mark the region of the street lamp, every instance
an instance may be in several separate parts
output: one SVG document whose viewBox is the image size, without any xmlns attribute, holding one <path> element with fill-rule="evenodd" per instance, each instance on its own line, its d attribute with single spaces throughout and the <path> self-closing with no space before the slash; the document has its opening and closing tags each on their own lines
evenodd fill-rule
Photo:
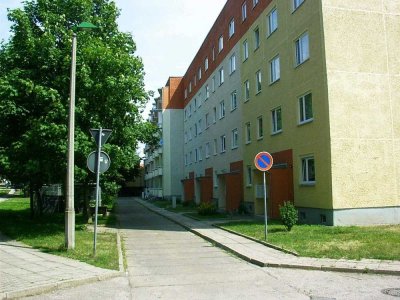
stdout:
<svg viewBox="0 0 400 300">
<path fill-rule="evenodd" d="M 75 118 L 75 92 L 76 70 L 76 56 L 77 40 L 76 33 L 73 31 L 72 38 L 72 55 L 71 66 L 70 89 L 69 117 L 68 138 L 67 167 L 66 190 L 65 226 L 65 245 L 67 249 L 75 249 L 75 221 L 74 198 L 74 140 Z M 88 22 L 82 22 L 77 27 L 77 29 L 87 30 L 97 28 L 96 26 Z"/>
</svg>

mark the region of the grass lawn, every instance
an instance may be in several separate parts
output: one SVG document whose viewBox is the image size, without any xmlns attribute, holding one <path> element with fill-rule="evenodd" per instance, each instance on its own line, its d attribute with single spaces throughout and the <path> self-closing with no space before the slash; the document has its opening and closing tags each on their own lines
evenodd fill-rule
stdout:
<svg viewBox="0 0 400 300">
<path fill-rule="evenodd" d="M 10 190 L 11 189 L 0 188 L 0 197 L 4 196 L 8 196 L 8 194 Z"/>
<path fill-rule="evenodd" d="M 194 219 L 203 220 L 214 220 L 225 219 L 229 219 L 226 221 L 229 221 L 230 216 L 226 213 L 217 213 L 210 215 L 201 215 L 196 212 L 190 212 L 183 214 L 186 216 L 193 217 Z"/>
<path fill-rule="evenodd" d="M 362 258 L 390 260 L 400 260 L 400 225 L 360 227 L 356 226 L 348 227 L 336 227 L 312 225 L 295 225 L 291 232 L 287 232 L 282 224 L 273 220 L 268 225 L 268 242 L 286 249 L 295 251 L 301 256 L 323 258 L 321 257 L 339 259 L 341 258 L 358 260 Z M 221 227 L 229 229 L 255 238 L 260 240 L 264 240 L 264 224 L 261 220 L 257 222 L 234 222 L 222 224 Z"/>
<path fill-rule="evenodd" d="M 93 257 L 93 232 L 87 231 L 81 215 L 76 214 L 75 249 L 67 251 L 64 245 L 65 239 L 64 214 L 46 215 L 30 219 L 29 198 L 13 198 L 0 203 L 0 231 L 11 238 L 24 243 L 45 252 L 67 257 L 85 262 L 99 267 L 118 270 L 118 251 L 117 249 L 116 234 L 112 233 L 98 233 L 96 252 L 96 257 Z"/>
</svg>

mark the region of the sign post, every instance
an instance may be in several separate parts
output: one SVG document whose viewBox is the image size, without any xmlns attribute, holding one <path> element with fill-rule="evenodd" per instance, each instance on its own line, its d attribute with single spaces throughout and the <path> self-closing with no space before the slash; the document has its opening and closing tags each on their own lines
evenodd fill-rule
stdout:
<svg viewBox="0 0 400 300">
<path fill-rule="evenodd" d="M 265 173 L 269 170 L 270 170 L 273 164 L 273 158 L 271 154 L 267 152 L 260 152 L 255 156 L 254 163 L 257 169 L 263 172 L 264 195 L 264 207 L 265 227 L 265 240 L 267 240 L 267 200 L 266 179 L 266 175 Z"/>
<path fill-rule="evenodd" d="M 90 171 L 95 171 L 96 177 L 96 186 L 95 215 L 94 234 L 93 251 L 93 255 L 96 256 L 97 232 L 97 228 L 98 210 L 100 195 L 100 187 L 99 183 L 100 179 L 100 173 L 107 171 L 110 165 L 110 159 L 107 153 L 101 151 L 101 147 L 105 144 L 112 131 L 109 129 L 105 129 L 101 128 L 99 129 L 91 129 L 90 131 L 93 138 L 94 138 L 97 145 L 97 151 L 90 153 L 87 159 L 87 164 Z"/>
</svg>

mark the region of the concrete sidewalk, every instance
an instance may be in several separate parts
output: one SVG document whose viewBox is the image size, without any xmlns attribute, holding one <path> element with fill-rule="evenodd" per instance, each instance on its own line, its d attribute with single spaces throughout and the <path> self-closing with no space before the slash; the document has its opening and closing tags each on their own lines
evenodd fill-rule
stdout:
<svg viewBox="0 0 400 300">
<path fill-rule="evenodd" d="M 210 222 L 200 221 L 192 219 L 181 214 L 176 213 L 157 207 L 146 201 L 136 198 L 136 201 L 151 210 L 167 218 L 199 236 L 230 252 L 247 261 L 260 266 L 267 267 L 298 268 L 297 269 L 315 270 L 345 272 L 360 273 L 369 273 L 393 275 L 400 275 L 400 261 L 388 261 L 369 259 L 356 260 L 332 259 L 324 259 L 303 257 L 299 257 L 276 250 L 259 243 L 246 238 L 212 226 Z"/>
<path fill-rule="evenodd" d="M 75 286 L 87 283 L 94 282 L 120 276 L 125 273 L 99 268 L 74 260 L 62 257 L 44 253 L 18 242 L 11 240 L 0 233 L 0 299 L 16 298 L 48 292 L 63 287 Z"/>
</svg>

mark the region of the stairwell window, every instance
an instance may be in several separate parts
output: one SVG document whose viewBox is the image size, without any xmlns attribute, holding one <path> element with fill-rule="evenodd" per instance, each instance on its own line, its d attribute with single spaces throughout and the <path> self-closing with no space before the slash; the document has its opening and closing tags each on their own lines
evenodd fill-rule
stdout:
<svg viewBox="0 0 400 300">
<path fill-rule="evenodd" d="M 237 95 L 236 91 L 233 91 L 231 94 L 231 111 L 235 110 L 237 107 Z"/>
<path fill-rule="evenodd" d="M 258 70 L 256 73 L 256 94 L 260 93 L 262 88 L 261 83 L 261 70 Z"/>
<path fill-rule="evenodd" d="M 222 85 L 224 82 L 224 71 L 223 67 L 219 69 L 219 85 Z"/>
<path fill-rule="evenodd" d="M 309 59 L 309 37 L 308 32 L 306 32 L 298 39 L 295 42 L 295 52 L 296 66 L 297 66 Z"/>
<path fill-rule="evenodd" d="M 205 148 L 205 155 L 206 159 L 210 157 L 210 144 L 211 143 L 207 142 Z"/>
<path fill-rule="evenodd" d="M 262 116 L 261 116 L 257 118 L 257 139 L 262 139 L 263 137 L 263 120 Z"/>
<path fill-rule="evenodd" d="M 220 104 L 220 111 L 219 118 L 221 119 L 225 117 L 225 106 L 224 101 L 221 101 Z"/>
<path fill-rule="evenodd" d="M 276 134 L 282 132 L 282 115 L 281 108 L 279 107 L 271 111 L 272 117 L 272 134 Z"/>
<path fill-rule="evenodd" d="M 256 28 L 254 31 L 254 50 L 257 50 L 260 46 L 260 35 L 259 28 Z"/>
<path fill-rule="evenodd" d="M 312 98 L 312 95 L 313 94 L 309 93 L 299 98 L 299 123 L 302 124 L 310 122 L 313 120 Z"/>
<path fill-rule="evenodd" d="M 205 71 L 207 71 L 209 66 L 208 57 L 206 57 L 204 61 L 204 65 Z"/>
<path fill-rule="evenodd" d="M 209 97 L 210 95 L 210 91 L 208 83 L 205 88 L 206 94 L 205 92 L 206 98 L 205 97 L 206 101 Z"/>
<path fill-rule="evenodd" d="M 234 71 L 235 73 L 236 67 L 236 56 L 234 53 L 230 58 L 229 62 L 231 63 L 229 63 L 230 67 L 230 73 L 231 75 Z"/>
<path fill-rule="evenodd" d="M 226 150 L 226 137 L 227 136 L 223 135 L 221 136 L 220 137 L 221 153 L 224 153 Z"/>
<path fill-rule="evenodd" d="M 249 100 L 250 98 L 250 84 L 248 80 L 247 79 L 244 83 L 244 100 L 245 102 Z"/>
<path fill-rule="evenodd" d="M 253 0 L 253 9 L 259 2 L 259 0 Z"/>
<path fill-rule="evenodd" d="M 229 38 L 230 38 L 234 35 L 235 31 L 235 25 L 234 18 L 232 18 L 229 24 Z"/>
<path fill-rule="evenodd" d="M 223 45 L 223 37 L 222 34 L 219 38 L 218 43 L 218 52 L 220 53 L 222 51 L 224 46 Z"/>
<path fill-rule="evenodd" d="M 246 175 L 247 181 L 246 179 L 247 186 L 251 186 L 252 184 L 253 179 L 252 178 L 252 172 L 253 174 L 252 168 L 251 166 L 247 166 L 247 177 Z"/>
<path fill-rule="evenodd" d="M 248 46 L 248 42 L 246 39 L 243 43 L 243 61 L 247 60 L 249 56 Z"/>
<path fill-rule="evenodd" d="M 236 128 L 237 129 L 233 129 L 232 132 L 232 149 L 234 149 L 238 148 L 238 129 Z"/>
<path fill-rule="evenodd" d="M 245 135 L 246 141 L 245 139 L 246 144 L 252 143 L 251 142 L 251 123 L 249 122 L 248 121 L 245 125 Z"/>
<path fill-rule="evenodd" d="M 316 179 L 315 174 L 315 164 L 314 157 L 312 156 L 307 156 L 309 157 L 304 157 L 301 159 L 302 165 L 301 163 L 302 168 L 301 173 L 302 171 L 302 177 L 301 175 L 302 183 L 303 184 L 315 184 Z"/>
<path fill-rule="evenodd" d="M 247 6 L 245 1 L 242 5 L 241 9 L 242 13 L 242 22 L 246 20 L 247 16 Z"/>
</svg>

